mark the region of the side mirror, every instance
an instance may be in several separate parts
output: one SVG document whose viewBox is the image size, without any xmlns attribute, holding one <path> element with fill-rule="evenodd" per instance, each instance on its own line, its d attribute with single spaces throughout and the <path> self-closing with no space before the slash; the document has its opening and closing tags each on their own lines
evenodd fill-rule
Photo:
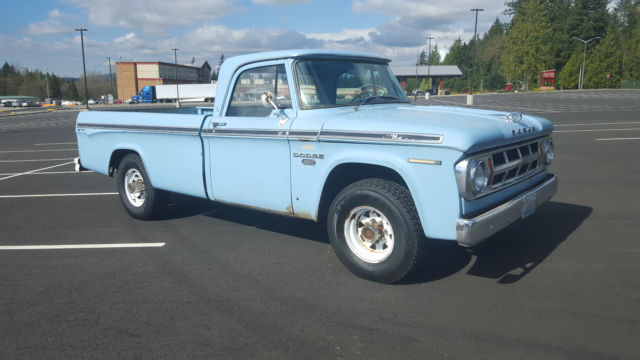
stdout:
<svg viewBox="0 0 640 360">
<path fill-rule="evenodd" d="M 273 93 L 269 92 L 264 92 L 261 96 L 261 101 L 262 105 L 268 108 L 269 108 L 273 107 L 280 115 L 281 120 L 279 124 L 280 126 L 284 126 L 289 119 L 283 112 L 282 113 L 273 100 L 274 96 Z"/>
<path fill-rule="evenodd" d="M 264 92 L 261 96 L 261 104 L 266 107 L 268 108 L 272 108 L 272 107 L 278 110 L 277 106 L 276 105 L 273 100 L 274 96 L 273 93 L 269 92 Z"/>
</svg>

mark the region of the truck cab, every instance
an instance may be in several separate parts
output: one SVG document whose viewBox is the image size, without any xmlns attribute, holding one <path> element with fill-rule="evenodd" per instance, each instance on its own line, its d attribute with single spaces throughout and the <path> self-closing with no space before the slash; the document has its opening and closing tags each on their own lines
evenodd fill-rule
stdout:
<svg viewBox="0 0 640 360">
<path fill-rule="evenodd" d="M 147 85 L 140 90 L 137 95 L 132 96 L 129 102 L 135 104 L 140 103 L 152 103 L 156 102 L 156 91 L 155 86 Z"/>
</svg>

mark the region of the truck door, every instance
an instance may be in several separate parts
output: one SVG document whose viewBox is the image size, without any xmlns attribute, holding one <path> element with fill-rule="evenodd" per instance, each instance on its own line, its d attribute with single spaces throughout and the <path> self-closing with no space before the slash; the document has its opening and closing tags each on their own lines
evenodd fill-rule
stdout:
<svg viewBox="0 0 640 360">
<path fill-rule="evenodd" d="M 237 71 L 233 78 L 220 117 L 211 117 L 203 130 L 203 139 L 209 151 L 207 160 L 209 183 L 209 196 L 214 200 L 238 204 L 280 212 L 291 213 L 290 155 L 287 131 L 295 115 L 291 105 L 290 84 L 283 61 L 271 61 L 248 65 Z M 266 92 L 270 92 L 280 111 L 262 106 L 261 95 Z M 283 117 L 290 119 L 282 125 Z"/>
</svg>

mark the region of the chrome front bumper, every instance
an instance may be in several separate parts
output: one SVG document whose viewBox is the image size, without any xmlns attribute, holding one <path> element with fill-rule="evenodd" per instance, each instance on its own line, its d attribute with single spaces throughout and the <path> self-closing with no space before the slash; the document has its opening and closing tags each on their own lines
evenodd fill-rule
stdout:
<svg viewBox="0 0 640 360">
<path fill-rule="evenodd" d="M 555 175 L 549 175 L 549 178 L 539 185 L 521 194 L 509 201 L 499 206 L 479 215 L 472 219 L 457 219 L 456 225 L 457 241 L 461 246 L 467 247 L 476 245 L 523 217 L 523 211 L 526 206 L 531 206 L 534 198 L 535 200 L 535 209 L 548 200 L 556 193 L 558 186 L 558 182 Z"/>
</svg>

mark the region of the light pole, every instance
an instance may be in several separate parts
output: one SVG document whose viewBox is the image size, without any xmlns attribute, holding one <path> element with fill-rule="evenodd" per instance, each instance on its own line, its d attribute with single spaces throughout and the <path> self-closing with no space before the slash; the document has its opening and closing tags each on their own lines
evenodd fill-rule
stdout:
<svg viewBox="0 0 640 360">
<path fill-rule="evenodd" d="M 582 64 L 579 77 L 579 88 L 580 92 L 583 88 L 584 80 L 584 75 L 586 56 L 586 47 L 588 43 L 594 40 L 599 39 L 601 38 L 599 37 L 595 37 L 585 41 L 585 40 L 576 37 L 572 37 L 572 38 L 582 42 L 584 45 L 583 61 Z"/>
<path fill-rule="evenodd" d="M 472 58 L 472 78 L 474 77 L 475 71 L 475 59 L 477 38 L 477 32 L 478 12 L 480 11 L 484 11 L 484 9 L 476 8 L 474 9 L 470 9 L 470 11 L 475 11 L 475 17 L 474 38 L 474 42 Z M 472 95 L 473 93 L 472 86 L 473 88 L 473 78 L 472 80 L 469 94 Z"/>
<path fill-rule="evenodd" d="M 415 80 L 414 97 L 414 101 L 417 102 L 417 98 L 418 80 L 418 72 L 419 56 L 418 51 L 419 53 L 419 45 L 417 45 L 416 48 L 416 63 Z"/>
<path fill-rule="evenodd" d="M 111 64 L 111 57 L 109 56 L 105 57 L 108 59 L 109 63 L 109 78 L 110 86 L 109 90 L 112 94 L 113 92 L 112 73 Z M 107 97 L 107 103 L 108 101 L 108 95 Z"/>
<path fill-rule="evenodd" d="M 180 108 L 179 93 L 178 79 L 177 72 L 177 51 L 180 49 L 174 48 L 170 49 L 174 51 L 175 71 L 176 91 L 176 96 L 177 94 L 176 101 L 176 108 Z"/>
<path fill-rule="evenodd" d="M 121 80 L 122 81 L 118 82 L 117 77 L 118 72 L 117 69 L 117 61 L 116 63 L 116 84 L 118 87 L 118 99 L 121 100 L 121 103 L 124 103 L 124 101 L 125 100 L 120 98 L 121 94 L 123 98 L 124 98 L 124 90 L 122 86 L 123 81 L 122 79 L 123 75 L 122 74 L 122 70 L 120 71 L 121 75 Z M 116 59 L 121 60 L 124 58 L 121 56 L 120 56 Z"/>
<path fill-rule="evenodd" d="M 85 88 L 85 98 L 86 108 L 89 109 L 88 102 L 88 93 L 87 78 L 86 74 L 85 57 L 84 51 L 83 36 L 83 32 L 88 31 L 87 29 L 83 28 L 78 28 L 80 29 L 75 29 L 75 31 L 79 31 L 81 35 L 82 59 L 83 57 L 83 69 Z"/>
<path fill-rule="evenodd" d="M 430 61 L 431 51 L 431 40 L 435 38 L 431 36 L 429 36 L 425 38 L 428 40 L 429 40 L 429 50 L 427 58 L 428 72 L 427 77 L 430 78 L 430 67 L 431 59 Z M 429 85 L 432 87 L 430 82 L 429 80 Z M 431 88 L 428 90 L 431 91 Z"/>
</svg>

